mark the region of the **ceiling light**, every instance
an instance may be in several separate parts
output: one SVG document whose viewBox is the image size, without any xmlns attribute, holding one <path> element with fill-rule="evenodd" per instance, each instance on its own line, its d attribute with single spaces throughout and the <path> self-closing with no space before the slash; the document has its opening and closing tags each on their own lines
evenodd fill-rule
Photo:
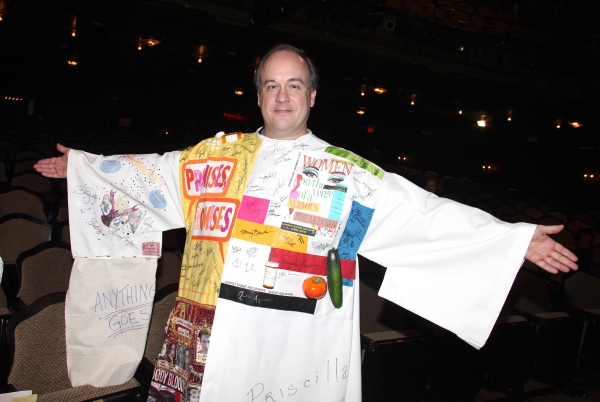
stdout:
<svg viewBox="0 0 600 402">
<path fill-rule="evenodd" d="M 140 41 L 141 44 L 144 44 L 152 47 L 157 45 L 161 42 L 159 40 L 152 38 L 141 38 Z"/>
<path fill-rule="evenodd" d="M 583 123 L 575 122 L 569 122 L 571 121 L 568 122 L 572 127 L 577 128 L 582 127 L 583 125 Z"/>
<path fill-rule="evenodd" d="M 459 115 L 462 115 L 463 113 L 462 109 L 461 111 L 460 109 L 458 112 Z"/>
<path fill-rule="evenodd" d="M 71 59 L 67 60 L 67 63 L 72 66 L 74 66 L 78 65 L 78 61 L 74 59 Z"/>
<path fill-rule="evenodd" d="M 362 108 L 360 108 L 356 110 L 356 112 L 357 114 L 362 116 L 363 115 L 365 114 L 365 110 Z"/>
<path fill-rule="evenodd" d="M 236 95 L 240 96 L 244 94 L 244 90 L 242 89 L 235 89 L 234 92 Z"/>
<path fill-rule="evenodd" d="M 74 28 L 71 33 L 71 36 L 74 37 L 76 36 L 76 31 Z"/>
<path fill-rule="evenodd" d="M 483 119 L 477 121 L 477 125 L 480 127 L 486 127 L 486 121 Z"/>
<path fill-rule="evenodd" d="M 385 88 L 381 87 L 375 87 L 371 89 L 377 94 L 382 94 L 386 92 L 387 90 Z"/>
</svg>

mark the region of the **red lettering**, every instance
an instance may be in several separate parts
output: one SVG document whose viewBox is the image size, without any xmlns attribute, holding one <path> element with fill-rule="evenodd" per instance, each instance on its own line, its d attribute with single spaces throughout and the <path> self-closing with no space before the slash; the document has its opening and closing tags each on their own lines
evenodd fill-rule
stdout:
<svg viewBox="0 0 600 402">
<path fill-rule="evenodd" d="M 231 169 L 231 166 L 227 165 L 222 169 L 221 173 L 222 177 L 222 188 L 224 188 L 225 187 L 227 182 L 227 178 Z"/>
<path fill-rule="evenodd" d="M 222 185 L 221 180 L 220 182 L 221 177 L 220 173 L 223 168 L 223 164 L 218 167 L 218 170 L 216 169 L 215 168 L 216 174 L 213 170 L 213 174 L 216 176 L 215 183 L 215 187 L 222 187 Z"/>
<path fill-rule="evenodd" d="M 194 172 L 190 169 L 185 169 L 185 179 L 187 186 L 188 192 L 190 189 L 190 185 L 194 178 Z"/>
</svg>

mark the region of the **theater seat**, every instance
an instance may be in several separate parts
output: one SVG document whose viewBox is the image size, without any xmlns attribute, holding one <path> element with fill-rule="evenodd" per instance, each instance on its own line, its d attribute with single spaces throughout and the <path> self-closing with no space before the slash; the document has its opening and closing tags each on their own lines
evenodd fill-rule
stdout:
<svg viewBox="0 0 600 402">
<path fill-rule="evenodd" d="M 114 396 L 114 401 L 145 401 L 145 396 L 138 382 L 133 378 L 124 384 L 117 386 L 98 388 L 89 385 L 76 387 L 71 386 L 67 372 L 65 330 L 65 299 L 66 293 L 62 292 L 44 296 L 28 307 L 16 313 L 10 320 L 7 333 L 9 351 L 12 361 L 12 367 L 8 380 L 10 390 L 29 390 L 38 395 L 38 401 L 42 402 L 69 401 L 82 401 L 90 399 L 99 399 L 108 395 Z"/>
<path fill-rule="evenodd" d="M 533 364 L 532 377 L 536 380 L 550 385 L 554 388 L 572 396 L 582 396 L 581 392 L 574 388 L 574 378 L 578 348 L 581 334 L 580 323 L 570 315 L 555 308 L 553 304 L 544 279 L 530 272 L 523 270 L 516 277 L 508 299 L 508 303 L 513 314 L 521 315 L 527 319 L 535 329 L 535 336 L 531 345 Z"/>
</svg>

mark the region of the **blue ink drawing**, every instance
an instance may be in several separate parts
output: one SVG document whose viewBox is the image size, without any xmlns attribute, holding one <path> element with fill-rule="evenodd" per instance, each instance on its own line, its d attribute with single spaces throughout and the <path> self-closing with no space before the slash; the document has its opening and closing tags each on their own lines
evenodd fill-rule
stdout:
<svg viewBox="0 0 600 402">
<path fill-rule="evenodd" d="M 101 162 L 100 167 L 99 167 L 102 172 L 107 173 L 113 173 L 118 172 L 121 168 L 121 162 L 117 160 L 105 160 Z"/>
<path fill-rule="evenodd" d="M 150 201 L 152 205 L 158 209 L 162 209 L 166 208 L 167 204 L 167 201 L 159 190 L 152 190 L 149 195 L 149 201 Z"/>
</svg>

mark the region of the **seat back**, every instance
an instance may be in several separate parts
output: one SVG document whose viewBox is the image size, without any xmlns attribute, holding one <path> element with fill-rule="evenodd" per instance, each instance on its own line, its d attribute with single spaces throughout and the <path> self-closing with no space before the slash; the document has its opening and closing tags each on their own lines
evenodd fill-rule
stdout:
<svg viewBox="0 0 600 402">
<path fill-rule="evenodd" d="M 600 279 L 586 272 L 575 272 L 564 279 L 563 283 L 564 293 L 568 304 L 579 309 L 600 309 Z"/>
<path fill-rule="evenodd" d="M 72 401 L 95 400 L 110 395 L 116 400 L 138 401 L 142 400 L 139 384 L 136 380 L 132 379 L 121 385 L 99 388 L 88 385 L 72 387 L 68 377 L 66 349 L 65 324 L 65 291 L 44 296 L 26 308 L 16 313 L 10 321 L 7 331 L 8 348 L 12 364 L 12 368 L 8 378 L 8 383 L 18 390 L 32 390 L 33 394 L 38 394 L 38 401 Z"/>
<path fill-rule="evenodd" d="M 66 292 L 68 289 L 73 260 L 69 244 L 61 242 L 46 242 L 20 254 L 16 263 L 20 286 L 17 296 L 22 307 L 28 306 L 44 295 L 59 292 Z"/>
<path fill-rule="evenodd" d="M 552 312 L 554 308 L 544 280 L 536 275 L 521 270 L 517 275 L 513 284 L 509 297 L 511 307 L 531 314 L 536 314 Z"/>
<path fill-rule="evenodd" d="M 18 186 L 27 188 L 35 192 L 42 194 L 46 201 L 54 201 L 54 191 L 52 179 L 47 178 L 36 172 L 35 173 L 29 172 L 24 172 L 17 175 L 14 175 L 11 180 L 11 186 L 13 187 Z"/>
<path fill-rule="evenodd" d="M 178 284 L 180 279 L 181 271 L 182 257 L 181 253 L 177 250 L 165 247 L 163 247 L 162 255 L 160 259 L 158 260 L 156 276 L 156 290 L 157 292 L 165 286 L 173 283 Z"/>
<path fill-rule="evenodd" d="M 156 293 L 155 296 L 151 320 L 149 326 L 144 357 L 153 363 L 161 351 L 165 338 L 165 327 L 171 312 L 175 306 L 178 289 L 178 283 L 174 283 L 166 286 Z"/>
<path fill-rule="evenodd" d="M 0 194 L 0 217 L 13 213 L 21 213 L 26 214 L 38 219 L 47 220 L 47 216 L 45 212 L 46 204 L 43 197 L 39 194 L 25 188 L 21 188 L 17 187 Z"/>
<path fill-rule="evenodd" d="M 47 222 L 24 214 L 15 213 L 0 217 L 0 248 L 0 252 L 5 264 L 15 264 L 18 255 L 22 252 L 51 239 L 52 231 L 51 225 Z"/>
<path fill-rule="evenodd" d="M 7 334 L 9 349 L 12 360 L 12 368 L 8 380 L 17 390 L 32 390 L 34 394 L 44 394 L 71 387 L 67 371 L 65 331 L 65 292 L 48 295 L 41 299 L 29 308 L 16 313 L 11 320 L 8 327 Z"/>
</svg>

